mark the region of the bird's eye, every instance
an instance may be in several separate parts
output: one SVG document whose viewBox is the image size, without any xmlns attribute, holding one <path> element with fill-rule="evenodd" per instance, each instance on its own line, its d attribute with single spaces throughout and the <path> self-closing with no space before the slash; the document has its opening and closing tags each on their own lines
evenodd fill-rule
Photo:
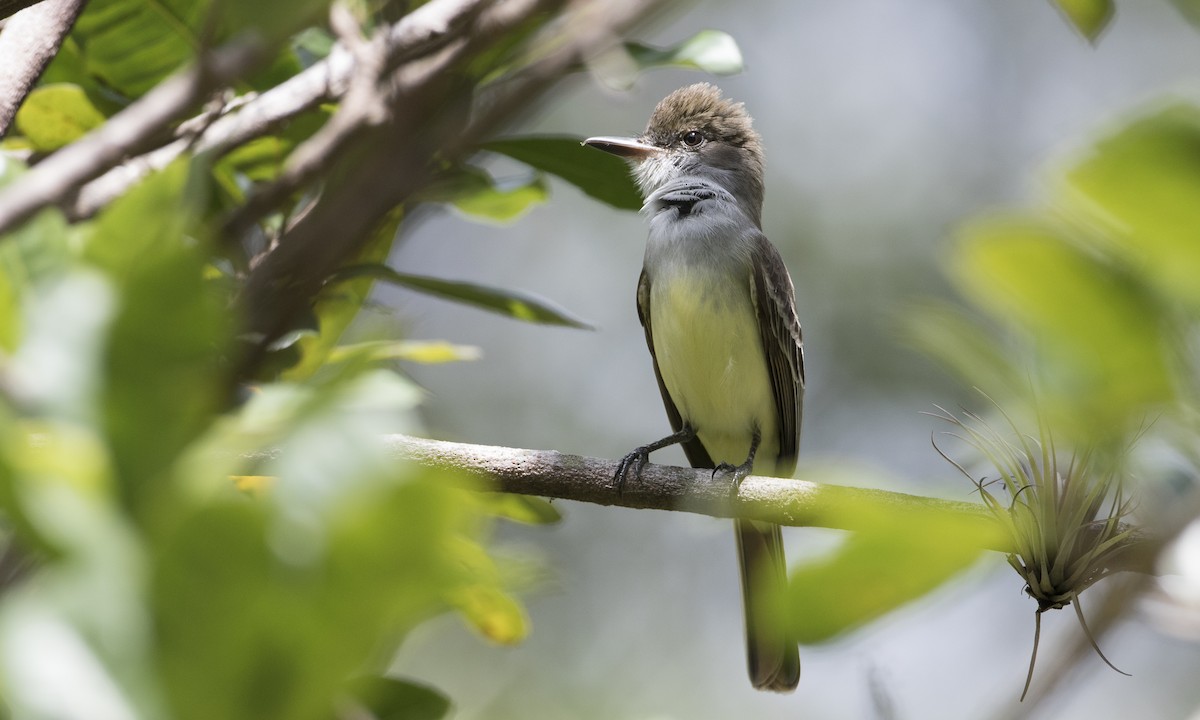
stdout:
<svg viewBox="0 0 1200 720">
<path fill-rule="evenodd" d="M 704 136 L 699 130 L 692 130 L 685 133 L 682 138 L 683 143 L 689 147 L 695 148 L 701 145 L 704 140 Z"/>
</svg>

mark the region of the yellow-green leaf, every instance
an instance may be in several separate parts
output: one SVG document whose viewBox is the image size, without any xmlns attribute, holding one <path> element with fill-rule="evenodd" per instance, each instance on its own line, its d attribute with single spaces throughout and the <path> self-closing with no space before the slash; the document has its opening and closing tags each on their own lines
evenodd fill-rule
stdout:
<svg viewBox="0 0 1200 720">
<path fill-rule="evenodd" d="M 665 48 L 658 48 L 631 41 L 589 63 L 590 69 L 608 86 L 617 89 L 628 89 L 633 85 L 639 75 L 646 70 L 660 68 L 676 68 L 696 70 L 717 75 L 733 75 L 743 70 L 743 59 L 738 45 L 728 33 L 715 30 L 703 30 L 679 44 Z"/>
<path fill-rule="evenodd" d="M 545 299 L 522 291 L 495 288 L 468 282 L 447 280 L 398 272 L 389 267 L 379 264 L 365 264 L 344 268 L 331 279 L 329 285 L 337 284 L 347 280 L 372 277 L 428 294 L 463 303 L 525 321 L 545 324 L 560 325 L 584 329 L 592 329 L 591 325 Z"/>
<path fill-rule="evenodd" d="M 431 687 L 410 681 L 387 677 L 365 677 L 353 682 L 352 693 L 369 711 L 369 717 L 373 720 L 439 720 L 450 714 L 451 702 L 446 696 Z"/>
<path fill-rule="evenodd" d="M 1098 430 L 1116 430 L 1145 412 L 1148 406 L 1172 396 L 1169 354 L 1163 338 L 1163 313 L 1149 294 L 1128 273 L 1072 242 L 1061 228 L 1030 219 L 1012 218 L 979 222 L 965 229 L 953 260 L 953 271 L 964 292 L 1001 320 L 1032 335 L 1049 363 L 1041 369 L 1063 400 L 1074 402 L 1076 414 Z"/>
<path fill-rule="evenodd" d="M 718 75 L 731 75 L 741 72 L 744 66 L 742 55 L 736 41 L 727 32 L 709 29 L 701 31 L 677 45 L 666 48 L 656 48 L 638 43 L 627 43 L 625 47 L 640 69 L 659 68 L 679 68 L 699 70 Z"/>
<path fill-rule="evenodd" d="M 443 341 L 370 341 L 335 347 L 329 355 L 328 363 L 344 362 L 351 359 L 372 362 L 391 360 L 401 360 L 429 364 L 475 360 L 482 356 L 480 349 L 475 346 L 458 345 Z"/>
<path fill-rule="evenodd" d="M 1129 124 L 1113 135 L 1097 142 L 1090 152 L 1067 173 L 1068 200 L 1087 218 L 1105 229 L 1101 237 L 1108 249 L 1129 262 L 1132 270 L 1142 274 L 1169 298 L 1185 301 L 1193 307 L 1200 307 L 1200 188 L 1200 107 L 1179 103 Z"/>
<path fill-rule="evenodd" d="M 535 177 L 530 181 L 506 187 L 491 184 L 467 189 L 449 201 L 459 211 L 476 219 L 502 224 L 511 223 L 522 216 L 535 205 L 545 202 L 548 196 L 548 189 L 541 177 Z"/>
<path fill-rule="evenodd" d="M 514 597 L 495 586 L 480 584 L 462 587 L 451 593 L 450 602 L 457 607 L 466 621 L 485 638 L 499 644 L 509 645 L 519 643 L 527 636 L 529 629 L 529 619 L 522 605 Z"/>
<path fill-rule="evenodd" d="M 928 301 L 908 308 L 901 319 L 903 331 L 912 344 L 953 371 L 969 385 L 1004 396 L 1022 389 L 1026 379 L 1014 364 L 1011 350 L 1007 348 L 990 332 L 982 317 L 974 317 L 961 308 L 946 302 Z"/>
<path fill-rule="evenodd" d="M 1110 21 L 1114 13 L 1115 8 L 1113 0 L 1052 0 L 1056 6 L 1075 29 L 1089 41 L 1095 41 Z"/>
<path fill-rule="evenodd" d="M 539 170 L 555 175 L 579 188 L 588 195 L 619 209 L 638 210 L 642 205 L 641 195 L 630 175 L 628 165 L 618 157 L 582 146 L 582 138 L 566 136 L 531 136 L 500 139 L 484 144 L 483 149 L 505 155 Z"/>
<path fill-rule="evenodd" d="M 362 306 L 376 279 L 368 273 L 353 276 L 349 282 L 329 283 L 320 294 L 313 308 L 319 332 L 304 332 L 298 336 L 295 344 L 300 353 L 300 361 L 282 373 L 282 378 L 291 381 L 298 381 L 312 376 L 326 363 L 336 344 Z M 372 238 L 358 256 L 358 261 L 370 265 L 383 261 L 389 253 L 399 226 L 405 215 L 405 207 L 399 206 L 388 213 L 375 228 Z"/>
<path fill-rule="evenodd" d="M 975 519 L 929 511 L 919 523 L 911 516 L 899 518 L 887 509 L 876 505 L 844 503 L 831 512 L 848 517 L 858 526 L 869 528 L 848 536 L 843 544 L 830 555 L 799 567 L 790 576 L 788 606 L 793 634 L 802 643 L 824 642 L 856 628 L 929 592 L 974 562 L 985 546 L 995 542 L 999 529 Z"/>
<path fill-rule="evenodd" d="M 1200 0 L 1172 0 L 1174 5 L 1178 10 L 1189 22 L 1195 26 L 1200 26 Z"/>
<path fill-rule="evenodd" d="M 16 127 L 29 141 L 36 151 L 51 152 L 73 142 L 105 122 L 105 117 L 91 102 L 82 88 L 72 84 L 63 83 L 44 86 L 36 89 L 30 94 L 18 112 L 15 119 Z"/>
<path fill-rule="evenodd" d="M 540 498 L 529 496 L 505 493 L 486 493 L 481 496 L 483 504 L 493 515 L 517 522 L 528 524 L 550 524 L 559 522 L 562 518 L 561 514 L 550 502 Z"/>
</svg>

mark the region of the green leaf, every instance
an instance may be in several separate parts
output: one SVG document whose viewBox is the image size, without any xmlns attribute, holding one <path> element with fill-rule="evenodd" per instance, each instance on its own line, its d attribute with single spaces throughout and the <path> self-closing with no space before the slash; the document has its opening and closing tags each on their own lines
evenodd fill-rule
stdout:
<svg viewBox="0 0 1200 720">
<path fill-rule="evenodd" d="M 1113 0 L 1052 0 L 1056 6 L 1064 16 L 1081 35 L 1090 42 L 1094 42 L 1109 23 L 1115 11 Z"/>
<path fill-rule="evenodd" d="M 318 333 L 300 333 L 295 344 L 300 353 L 300 361 L 282 373 L 283 380 L 297 381 L 311 377 L 325 365 L 342 335 L 362 307 L 376 278 L 367 272 L 349 279 L 349 282 L 327 283 L 318 296 L 314 306 Z M 371 238 L 357 257 L 358 262 L 370 267 L 386 260 L 405 214 L 405 207 L 399 206 L 388 213 L 375 228 Z"/>
<path fill-rule="evenodd" d="M 46 278 L 64 271 L 73 256 L 69 243 L 67 224 L 59 209 L 51 207 L 42 211 L 13 231 L 0 237 L 0 350 L 14 351 L 21 337 L 23 322 L 21 307 L 22 299 L 30 288 Z M 0 188 L 16 181 L 26 172 L 23 165 L 12 159 L 0 157 Z"/>
<path fill-rule="evenodd" d="M 82 88 L 77 85 L 65 84 L 44 85 L 32 91 L 17 113 L 15 120 L 17 128 L 31 143 L 34 149 L 41 152 L 51 152 L 76 140 L 105 121 L 105 117 L 92 103 Z"/>
<path fill-rule="evenodd" d="M 253 29 L 272 41 L 287 38 L 301 28 L 311 23 L 321 21 L 324 17 L 324 10 L 329 6 L 329 0 L 257 0 L 253 2 L 238 2 L 221 4 L 222 17 L 233 30 L 242 31 Z"/>
<path fill-rule="evenodd" d="M 1098 238 L 1105 243 L 1105 249 L 1124 259 L 1134 272 L 1142 274 L 1168 298 L 1200 308 L 1200 212 L 1200 110 L 1195 105 L 1177 104 L 1131 123 L 1096 144 L 1086 156 L 1067 172 L 1069 199 L 1081 213 L 1106 231 Z"/>
<path fill-rule="evenodd" d="M 278 175 L 283 162 L 292 149 L 292 144 L 277 136 L 268 136 L 255 139 L 236 148 L 222 158 L 221 162 L 226 163 L 251 181 L 260 182 L 274 180 Z"/>
<path fill-rule="evenodd" d="M 105 362 L 104 354 L 117 303 L 114 288 L 96 272 L 74 271 L 44 281 L 26 291 L 23 297 L 24 336 L 9 369 L 13 386 L 18 387 L 28 408 L 46 416 L 86 424 L 96 417 L 104 378 Z"/>
<path fill-rule="evenodd" d="M 591 61 L 588 66 L 596 77 L 611 89 L 624 90 L 631 88 L 641 73 L 647 70 L 661 68 L 676 68 L 698 70 L 718 75 L 731 75 L 743 70 L 743 59 L 736 42 L 726 33 L 714 30 L 704 30 L 679 44 L 666 48 L 657 48 L 638 43 L 627 43 Z"/>
<path fill-rule="evenodd" d="M 262 503 L 231 496 L 189 517 L 156 560 L 153 592 L 162 667 L 175 717 L 185 720 L 254 720 L 267 717 L 327 717 L 348 676 L 367 663 L 383 638 L 399 636 L 446 607 L 442 598 L 467 578 L 448 547 L 472 526 L 464 504 L 438 474 L 411 474 L 407 482 L 390 483 L 368 465 L 330 463 L 330 442 L 304 452 L 321 434 L 293 434 L 291 447 L 309 466 L 308 472 L 292 461 L 282 483 Z M 329 491 L 315 515 L 311 504 L 295 505 L 295 494 L 308 495 L 314 490 Z M 334 429 L 315 417 L 313 430 Z M 320 487 L 295 488 L 317 481 Z"/>
<path fill-rule="evenodd" d="M 982 317 L 973 317 L 961 308 L 946 302 L 927 301 L 910 307 L 901 318 L 902 329 L 910 342 L 918 349 L 937 360 L 953 371 L 968 385 L 982 389 L 988 394 L 1003 397 L 1020 392 L 1024 387 L 1025 379 L 1014 360 L 1012 350 L 997 340 L 993 333 L 988 333 Z"/>
<path fill-rule="evenodd" d="M 544 202 L 548 196 L 547 188 L 541 178 L 537 177 L 525 184 L 503 189 L 494 186 L 482 187 L 463 194 L 451 201 L 455 208 L 472 217 L 501 224 L 511 223 L 524 214 L 533 206 Z"/>
<path fill-rule="evenodd" d="M 999 530 L 976 521 L 929 511 L 918 523 L 912 516 L 898 518 L 885 507 L 841 503 L 832 512 L 850 517 L 856 527 L 868 528 L 849 535 L 843 544 L 829 556 L 797 568 L 790 576 L 787 607 L 794 636 L 802 643 L 826 642 L 881 616 L 931 591 L 974 562 L 987 541 L 995 536 Z M 835 519 L 836 526 L 846 526 Z"/>
<path fill-rule="evenodd" d="M 202 49 L 216 46 L 251 28 L 270 41 L 281 40 L 317 16 L 325 0 L 304 0 L 299 3 L 276 0 L 266 2 L 222 3 L 209 0 L 96 0 L 88 3 L 73 28 L 72 37 L 79 50 L 87 74 L 99 79 L 107 89 L 129 98 L 138 97 L 194 59 Z M 275 67 L 265 69 L 266 74 L 276 76 L 290 66 L 293 70 L 299 67 L 289 51 L 285 55 L 277 57 Z"/>
<path fill-rule="evenodd" d="M 106 85 L 127 97 L 139 96 L 191 60 L 202 45 L 202 33 L 213 11 L 212 3 L 187 0 L 159 0 L 152 2 L 137 0 L 101 0 L 88 3 L 75 25 L 72 34 L 81 51 L 88 73 L 100 78 Z"/>
<path fill-rule="evenodd" d="M 207 279 L 208 259 L 198 221 L 207 201 L 203 194 L 205 169 L 180 160 L 123 195 L 99 216 L 85 247 L 85 257 L 109 276 L 117 290 L 117 312 L 107 343 L 104 422 L 126 497 L 143 520 L 150 521 L 162 514 L 159 502 L 173 491 L 164 475 L 181 450 L 206 427 L 222 404 L 224 375 L 220 363 L 232 331 L 225 289 L 220 283 Z"/>
<path fill-rule="evenodd" d="M 536 525 L 553 524 L 561 521 L 562 516 L 559 512 L 550 502 L 540 498 L 529 496 L 506 493 L 487 493 L 481 496 L 483 504 L 491 514 L 513 521 L 526 524 Z"/>
<path fill-rule="evenodd" d="M 1189 23 L 1200 28 L 1200 0 L 1172 0 L 1173 4 Z"/>
<path fill-rule="evenodd" d="M 500 187 L 489 174 L 478 168 L 468 166 L 457 169 L 423 194 L 422 200 L 451 203 L 458 211 L 476 219 L 497 224 L 508 224 L 519 218 L 535 205 L 544 202 L 548 196 L 548 190 L 540 175 L 525 182 Z"/>
<path fill-rule="evenodd" d="M 1140 284 L 1123 269 L 1083 250 L 1064 235 L 1063 229 L 1030 219 L 1010 218 L 976 223 L 964 230 L 953 260 L 953 272 L 965 293 L 1003 322 L 1030 333 L 1045 356 L 1044 377 L 1078 418 L 1096 432 L 1117 432 L 1141 421 L 1149 407 L 1173 396 L 1170 361 L 1163 334 L 1166 330 L 1163 311 Z"/>
<path fill-rule="evenodd" d="M 659 68 L 678 68 L 699 70 L 718 75 L 730 75 L 742 72 L 744 65 L 740 50 L 735 40 L 727 33 L 716 30 L 703 30 L 683 42 L 669 48 L 657 48 L 637 43 L 626 43 L 625 48 L 640 70 Z"/>
<path fill-rule="evenodd" d="M 529 632 L 530 621 L 524 608 L 516 598 L 491 582 L 464 586 L 449 595 L 449 599 L 469 625 L 487 640 L 501 645 L 514 645 L 524 640 Z"/>
<path fill-rule="evenodd" d="M 482 145 L 483 149 L 505 155 L 545 172 L 555 175 L 576 186 L 590 196 L 619 209 L 638 210 L 642 205 L 640 193 L 630 175 L 628 165 L 618 157 L 582 146 L 582 139 L 568 136 L 531 136 L 496 140 Z"/>
<path fill-rule="evenodd" d="M 375 720 L 440 720 L 448 716 L 452 704 L 446 696 L 431 687 L 411 681 L 386 677 L 364 677 L 354 682 L 353 695 L 363 703 Z"/>
<path fill-rule="evenodd" d="M 34 449 L 45 465 L 28 464 L 23 468 L 22 499 L 62 552 L 61 559 L 48 562 L 46 556 L 25 557 L 25 581 L 12 584 L 0 605 L 0 679 L 5 687 L 6 714 L 14 716 L 107 717 L 143 718 L 167 716 L 150 678 L 156 677 L 152 645 L 153 631 L 143 592 L 145 561 L 139 539 L 107 496 L 72 482 L 71 473 L 95 474 L 98 468 L 87 465 L 97 459 L 92 453 L 79 457 L 47 457 L 53 452 L 80 450 L 84 434 L 79 426 L 61 425 L 29 441 L 47 441 L 50 447 Z M 84 440 L 94 452 L 99 444 L 94 437 Z"/>
<path fill-rule="evenodd" d="M 593 329 L 592 325 L 555 306 L 549 301 L 531 294 L 514 290 L 499 289 L 467 282 L 447 280 L 398 272 L 384 265 L 368 264 L 348 267 L 340 271 L 330 280 L 330 284 L 366 277 L 372 277 L 414 290 L 501 314 L 515 319 L 536 323 L 567 326 L 583 329 Z"/>
<path fill-rule="evenodd" d="M 298 33 L 292 40 L 292 47 L 311 64 L 329 55 L 337 41 L 330 32 L 320 27 L 309 27 Z"/>
<path fill-rule="evenodd" d="M 335 347 L 330 354 L 326 362 L 337 363 L 352 360 L 356 361 L 375 362 L 390 360 L 399 360 L 429 364 L 474 360 L 482 356 L 479 347 L 458 345 L 443 341 L 385 341 L 371 341 Z"/>
</svg>

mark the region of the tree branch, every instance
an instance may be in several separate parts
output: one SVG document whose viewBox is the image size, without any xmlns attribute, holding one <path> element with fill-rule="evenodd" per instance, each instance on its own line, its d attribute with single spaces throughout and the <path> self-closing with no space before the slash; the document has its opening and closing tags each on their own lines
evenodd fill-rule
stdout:
<svg viewBox="0 0 1200 720">
<path fill-rule="evenodd" d="M 241 301 L 247 312 L 248 337 L 255 339 L 236 369 L 234 380 L 253 376 L 270 343 L 284 333 L 334 270 L 355 255 L 386 213 L 409 200 L 428 183 L 436 166 L 435 157 L 453 162 L 472 150 L 483 137 L 531 107 L 552 82 L 593 54 L 607 46 L 654 7 L 652 0 L 575 0 L 528 0 L 490 5 L 471 25 L 468 32 L 433 55 L 400 67 L 382 88 L 394 117 L 378 127 L 363 118 L 346 117 L 337 137 L 348 142 L 323 146 L 339 148 L 321 176 L 335 179 L 324 188 L 320 203 L 286 230 L 275 247 L 252 266 Z M 501 101 L 471 103 L 471 87 L 463 85 L 461 69 L 504 37 L 547 15 L 554 17 L 552 51 L 531 66 L 540 72 L 523 74 L 495 96 Z M 250 219 L 243 210 L 224 229 L 236 233 Z M 340 169 L 348 156 L 356 160 L 352 174 Z M 244 207 L 257 214 L 263 211 L 253 199 Z"/>
<path fill-rule="evenodd" d="M 239 79 L 259 64 L 265 56 L 266 46 L 260 41 L 248 39 L 232 43 L 203 54 L 194 65 L 165 80 L 138 100 L 82 139 L 58 151 L 36 166 L 18 182 L 0 191 L 0 235 L 11 230 L 41 209 L 61 201 L 85 183 L 121 162 L 124 158 L 152 147 L 161 134 L 174 122 L 195 108 L 208 94 Z"/>
<path fill-rule="evenodd" d="M 179 140 L 128 161 L 84 186 L 66 211 L 74 219 L 85 219 L 92 216 L 142 178 L 165 167 L 186 151 L 218 157 L 243 144 L 273 131 L 285 122 L 314 108 L 323 102 L 337 101 L 346 93 L 355 67 L 353 53 L 342 43 L 337 43 L 326 58 L 260 95 L 248 98 L 234 110 L 209 123 L 192 142 Z M 387 67 L 439 50 L 482 9 L 483 0 L 439 0 L 422 6 L 402 18 L 388 30 L 383 42 Z"/>
<path fill-rule="evenodd" d="M 454 469 L 506 492 L 638 509 L 674 510 L 717 517 L 756 519 L 787 526 L 818 527 L 855 531 L 871 531 L 873 519 L 885 514 L 889 520 L 911 525 L 917 533 L 932 520 L 953 520 L 974 531 L 963 535 L 979 538 L 982 549 L 1011 553 L 1012 548 L 1001 526 L 983 505 L 880 490 L 826 484 L 804 480 L 751 476 L 744 479 L 733 498 L 728 480 L 710 470 L 648 464 L 639 478 L 629 478 L 619 493 L 613 482 L 618 463 L 610 460 L 563 454 L 559 452 L 464 444 L 389 434 L 384 441 L 394 458 L 437 468 Z M 1113 569 L 1151 573 L 1161 540 L 1140 532 L 1128 540 Z"/>
<path fill-rule="evenodd" d="M 0 138 L 5 135 L 21 105 L 46 67 L 56 54 L 83 7 L 85 0 L 48 0 L 22 10 L 11 17 L 0 34 L 0 67 L 5 70 L 0 74 Z"/>
</svg>

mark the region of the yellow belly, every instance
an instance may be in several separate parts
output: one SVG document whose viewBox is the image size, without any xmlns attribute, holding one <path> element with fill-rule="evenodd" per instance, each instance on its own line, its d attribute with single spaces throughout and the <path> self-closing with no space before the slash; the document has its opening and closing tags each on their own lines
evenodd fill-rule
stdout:
<svg viewBox="0 0 1200 720">
<path fill-rule="evenodd" d="M 656 279 L 651 285 L 650 316 L 655 354 L 665 386 L 685 422 L 697 430 L 698 436 L 714 462 L 739 465 L 747 458 L 756 426 L 762 435 L 754 470 L 760 474 L 773 474 L 778 453 L 777 409 L 748 286 L 749 278 L 738 278 L 736 288 L 730 278 L 693 271 Z"/>
</svg>

